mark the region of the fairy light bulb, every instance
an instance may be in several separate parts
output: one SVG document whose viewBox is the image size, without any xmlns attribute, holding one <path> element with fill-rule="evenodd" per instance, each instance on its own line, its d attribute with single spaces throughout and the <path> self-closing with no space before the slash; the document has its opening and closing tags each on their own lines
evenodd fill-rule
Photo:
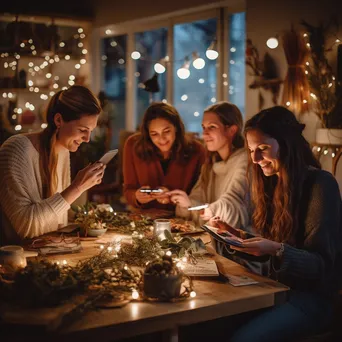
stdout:
<svg viewBox="0 0 342 342">
<path fill-rule="evenodd" d="M 165 72 L 166 70 L 166 68 L 160 63 L 156 63 L 154 66 L 154 68 L 155 72 L 161 74 Z"/>
<path fill-rule="evenodd" d="M 138 60 L 141 56 L 140 52 L 136 51 L 133 51 L 131 54 L 131 58 L 135 60 Z"/>
<path fill-rule="evenodd" d="M 134 289 L 132 292 L 132 299 L 136 300 L 137 299 L 139 298 L 139 294 L 137 290 Z"/>
<path fill-rule="evenodd" d="M 195 291 L 191 291 L 190 293 L 190 297 L 193 298 L 195 298 L 197 294 L 196 293 Z"/>
<path fill-rule="evenodd" d="M 194 68 L 199 70 L 204 68 L 205 64 L 205 60 L 203 58 L 199 57 L 198 53 L 194 52 L 193 55 L 193 63 L 192 63 L 194 67 Z"/>
<path fill-rule="evenodd" d="M 274 49 L 278 47 L 279 43 L 277 38 L 273 37 L 269 38 L 266 42 L 267 47 L 271 49 Z"/>
<path fill-rule="evenodd" d="M 217 59 L 217 58 L 219 54 L 217 50 L 216 44 L 217 44 L 215 39 L 210 45 L 206 51 L 206 55 L 208 59 L 213 60 Z"/>
</svg>

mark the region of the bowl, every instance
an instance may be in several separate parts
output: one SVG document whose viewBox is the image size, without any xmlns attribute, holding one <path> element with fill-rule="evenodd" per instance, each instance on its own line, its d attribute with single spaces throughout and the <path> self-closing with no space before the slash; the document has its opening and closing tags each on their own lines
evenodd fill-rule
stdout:
<svg viewBox="0 0 342 342">
<path fill-rule="evenodd" d="M 87 232 L 87 236 L 96 237 L 103 235 L 107 230 L 106 228 L 104 229 L 88 229 Z"/>
</svg>

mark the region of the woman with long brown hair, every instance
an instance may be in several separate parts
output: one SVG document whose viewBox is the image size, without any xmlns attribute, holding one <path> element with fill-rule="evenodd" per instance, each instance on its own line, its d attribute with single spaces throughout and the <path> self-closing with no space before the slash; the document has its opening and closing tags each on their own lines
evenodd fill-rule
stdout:
<svg viewBox="0 0 342 342">
<path fill-rule="evenodd" d="M 206 145 L 207 151 L 207 158 L 202 168 L 200 177 L 197 183 L 189 195 L 179 189 L 169 192 L 172 201 L 177 203 L 176 215 L 196 220 L 207 221 L 215 216 L 219 216 L 221 220 L 236 228 L 245 229 L 249 223 L 247 172 L 248 159 L 244 146 L 244 139 L 242 135 L 243 123 L 242 115 L 238 107 L 231 103 L 227 102 L 219 102 L 205 109 L 202 122 L 203 134 L 203 139 Z M 188 211 L 187 207 L 200 205 L 206 203 L 210 204 L 199 217 L 198 211 Z"/>
<path fill-rule="evenodd" d="M 141 208 L 158 208 L 174 210 L 174 204 L 170 202 L 168 197 L 163 196 L 163 193 L 152 193 L 144 192 L 144 190 L 151 189 L 166 191 L 179 188 L 188 193 L 197 181 L 204 158 L 204 148 L 201 143 L 187 136 L 185 132 L 185 128 L 181 118 L 176 109 L 172 105 L 161 102 L 157 102 L 150 105 L 144 114 L 139 133 L 129 137 L 125 143 L 123 161 L 124 193 L 126 199 L 129 205 Z"/>
<path fill-rule="evenodd" d="M 283 107 L 278 106 L 261 111 L 245 123 L 245 134 L 252 164 L 252 197 L 255 209 L 253 215 L 253 227 L 260 236 L 244 240 L 241 247 L 231 247 L 241 252 L 258 256 L 266 255 L 270 257 L 266 274 L 290 287 L 288 301 L 256 316 L 238 330 L 231 341 L 264 341 L 289 341 L 318 332 L 326 327 L 332 315 L 332 305 L 334 296 L 337 292 L 341 250 L 341 198 L 338 184 L 331 174 L 321 169 L 319 163 L 315 158 L 308 143 L 302 135 L 303 125 L 299 123 L 293 113 Z M 223 229 L 230 229 L 222 222 L 219 226 Z"/>
<path fill-rule="evenodd" d="M 0 203 L 2 214 L 1 244 L 12 243 L 24 238 L 31 238 L 52 231 L 57 230 L 58 226 L 67 224 L 67 212 L 71 205 L 84 191 L 101 182 L 105 166 L 99 163 L 92 164 L 80 171 L 70 185 L 70 159 L 69 152 L 75 152 L 83 142 L 89 142 L 91 132 L 96 126 L 98 116 L 101 110 L 99 102 L 90 90 L 85 87 L 76 85 L 62 91 L 57 92 L 51 99 L 47 107 L 46 116 L 48 126 L 42 132 L 29 134 L 21 134 L 10 137 L 0 148 Z"/>
</svg>

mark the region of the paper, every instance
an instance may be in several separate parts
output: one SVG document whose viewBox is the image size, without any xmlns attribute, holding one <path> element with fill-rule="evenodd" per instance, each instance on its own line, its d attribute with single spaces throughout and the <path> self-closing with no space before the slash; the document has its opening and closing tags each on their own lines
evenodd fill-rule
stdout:
<svg viewBox="0 0 342 342">
<path fill-rule="evenodd" d="M 234 286 L 243 286 L 255 284 L 259 283 L 258 281 L 254 280 L 254 279 L 244 275 L 226 275 L 226 276 L 228 279 L 230 284 Z"/>
<path fill-rule="evenodd" d="M 195 264 L 185 263 L 184 266 L 183 271 L 186 275 L 191 276 L 219 276 L 219 272 L 215 261 L 211 259 L 198 259 L 198 262 Z"/>
</svg>

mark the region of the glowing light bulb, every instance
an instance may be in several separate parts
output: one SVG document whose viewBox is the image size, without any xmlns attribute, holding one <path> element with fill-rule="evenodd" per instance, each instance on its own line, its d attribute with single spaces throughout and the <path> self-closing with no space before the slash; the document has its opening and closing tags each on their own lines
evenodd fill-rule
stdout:
<svg viewBox="0 0 342 342">
<path fill-rule="evenodd" d="M 190 297 L 193 298 L 195 298 L 197 294 L 196 293 L 195 291 L 191 291 L 190 293 Z"/>
<path fill-rule="evenodd" d="M 206 55 L 208 59 L 213 60 L 217 59 L 218 55 L 219 55 L 217 51 L 215 50 L 208 49 L 206 52 Z"/>
<path fill-rule="evenodd" d="M 188 68 L 183 67 L 177 70 L 177 76 L 181 79 L 186 79 L 190 76 L 190 72 Z"/>
<path fill-rule="evenodd" d="M 137 299 L 139 298 L 139 294 L 137 290 L 133 290 L 132 293 L 132 299 L 136 300 Z"/>
<path fill-rule="evenodd" d="M 194 68 L 199 69 L 197 70 L 203 69 L 205 65 L 205 61 L 204 59 L 199 57 L 200 58 L 196 58 L 193 62 L 193 64 Z"/>
<path fill-rule="evenodd" d="M 160 74 L 164 73 L 166 70 L 166 69 L 162 64 L 158 63 L 157 62 L 154 66 L 155 73 L 156 72 Z"/>
<path fill-rule="evenodd" d="M 278 47 L 279 43 L 277 38 L 273 37 L 272 37 L 268 39 L 266 43 L 267 47 L 271 49 L 274 49 Z"/>
<path fill-rule="evenodd" d="M 140 52 L 136 51 L 133 51 L 131 54 L 132 59 L 136 60 L 140 58 L 141 56 Z"/>
</svg>

